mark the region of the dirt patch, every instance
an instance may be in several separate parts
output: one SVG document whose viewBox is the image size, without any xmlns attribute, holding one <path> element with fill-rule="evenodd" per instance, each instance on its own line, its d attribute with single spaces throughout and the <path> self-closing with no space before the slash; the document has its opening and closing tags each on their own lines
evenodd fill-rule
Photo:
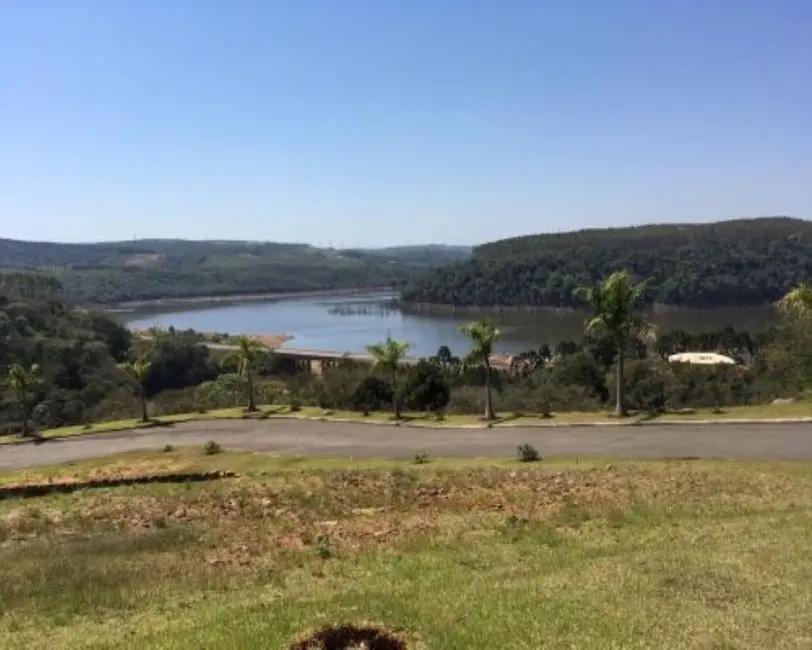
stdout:
<svg viewBox="0 0 812 650">
<path fill-rule="evenodd" d="M 288 334 L 260 334 L 251 336 L 251 338 L 272 349 L 278 348 L 294 337 Z"/>
<path fill-rule="evenodd" d="M 289 650 L 355 650 L 363 648 L 365 650 L 408 650 L 409 647 L 404 639 L 379 627 L 367 626 L 344 625 L 325 628 L 318 632 L 307 636 L 301 640 L 295 642 L 289 646 Z"/>
<path fill-rule="evenodd" d="M 208 481 L 235 477 L 233 472 L 210 472 L 186 473 L 143 476 L 111 477 L 107 478 L 81 481 L 75 481 L 40 483 L 31 483 L 19 485 L 10 485 L 0 486 L 0 500 L 8 498 L 28 498 L 57 493 L 69 493 L 87 489 L 109 488 L 132 485 L 167 483 L 188 483 Z"/>
</svg>

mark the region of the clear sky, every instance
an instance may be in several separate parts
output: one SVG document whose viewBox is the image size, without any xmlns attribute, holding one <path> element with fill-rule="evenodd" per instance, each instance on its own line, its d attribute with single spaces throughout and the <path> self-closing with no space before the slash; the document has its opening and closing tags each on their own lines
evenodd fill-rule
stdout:
<svg viewBox="0 0 812 650">
<path fill-rule="evenodd" d="M 0 237 L 77 241 L 155 237 L 258 239 L 356 246 L 435 242 L 472 243 L 524 233 L 660 221 L 703 221 L 742 216 L 812 216 L 812 1 L 797 0 L 0 0 Z"/>
</svg>

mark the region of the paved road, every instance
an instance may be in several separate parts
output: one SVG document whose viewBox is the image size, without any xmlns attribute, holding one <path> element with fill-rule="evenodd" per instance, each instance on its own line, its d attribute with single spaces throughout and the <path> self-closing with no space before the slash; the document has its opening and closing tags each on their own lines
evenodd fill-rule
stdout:
<svg viewBox="0 0 812 650">
<path fill-rule="evenodd" d="M 329 422 L 284 420 L 190 422 L 159 429 L 101 434 L 45 443 L 0 446 L 0 469 L 11 469 L 76 460 L 141 449 L 159 449 L 166 445 L 201 445 L 213 439 L 229 450 L 264 451 L 292 455 L 395 458 L 427 453 L 435 457 L 484 457 L 505 458 L 514 456 L 518 445 L 526 442 L 535 446 L 544 456 L 679 457 L 706 457 L 780 459 L 812 459 L 812 424 L 664 425 L 593 427 L 462 429 L 437 429 Z"/>
</svg>

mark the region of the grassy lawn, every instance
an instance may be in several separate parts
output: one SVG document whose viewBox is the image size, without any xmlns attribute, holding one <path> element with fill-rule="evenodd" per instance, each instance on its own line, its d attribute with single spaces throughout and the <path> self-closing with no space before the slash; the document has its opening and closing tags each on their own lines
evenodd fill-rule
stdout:
<svg viewBox="0 0 812 650">
<path fill-rule="evenodd" d="M 391 413 L 375 412 L 365 416 L 358 412 L 306 407 L 294 412 L 286 405 L 269 406 L 260 406 L 257 414 L 248 414 L 240 407 L 214 410 L 203 413 L 196 412 L 161 416 L 146 424 L 134 419 L 118 420 L 44 430 L 39 433 L 43 438 L 66 437 L 114 431 L 147 428 L 189 421 L 219 419 L 242 419 L 248 417 L 271 418 L 300 418 L 393 424 Z M 812 404 L 806 401 L 788 403 L 732 407 L 716 412 L 709 410 L 698 410 L 678 414 L 674 413 L 652 416 L 645 414 L 633 415 L 623 422 L 630 424 L 649 422 L 672 422 L 706 420 L 806 418 L 812 418 Z M 531 414 L 501 413 L 493 426 L 549 426 L 601 422 L 619 422 L 613 414 L 605 412 L 569 412 L 553 414 L 549 419 Z M 400 424 L 411 426 L 442 427 L 472 427 L 486 425 L 479 415 L 449 415 L 441 419 L 425 413 L 405 413 Z M 20 441 L 19 436 L 0 436 L 0 445 Z"/>
<path fill-rule="evenodd" d="M 205 455 L 198 448 L 134 454 L 0 476 L 2 483 L 77 479 L 130 473 L 232 469 L 241 477 L 202 484 L 128 486 L 21 500 L 0 500 L 0 648 L 133 648 L 189 649 L 286 648 L 302 632 L 341 622 L 373 622 L 402 632 L 414 647 L 436 650 L 523 648 L 807 648 L 812 646 L 812 463 L 742 463 L 711 461 L 612 462 L 430 461 L 426 463 L 295 459 L 248 453 Z"/>
</svg>

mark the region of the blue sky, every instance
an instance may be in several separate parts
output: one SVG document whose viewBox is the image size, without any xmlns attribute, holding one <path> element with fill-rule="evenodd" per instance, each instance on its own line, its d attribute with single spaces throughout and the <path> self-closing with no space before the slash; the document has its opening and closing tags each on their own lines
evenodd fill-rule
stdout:
<svg viewBox="0 0 812 650">
<path fill-rule="evenodd" d="M 0 237 L 73 241 L 159 237 L 258 239 L 358 246 L 435 242 L 472 243 L 524 233 L 661 221 L 697 221 L 780 214 L 812 217 L 812 4 L 807 0 L 297 0 L 12 0 L 0 3 Z"/>
</svg>

